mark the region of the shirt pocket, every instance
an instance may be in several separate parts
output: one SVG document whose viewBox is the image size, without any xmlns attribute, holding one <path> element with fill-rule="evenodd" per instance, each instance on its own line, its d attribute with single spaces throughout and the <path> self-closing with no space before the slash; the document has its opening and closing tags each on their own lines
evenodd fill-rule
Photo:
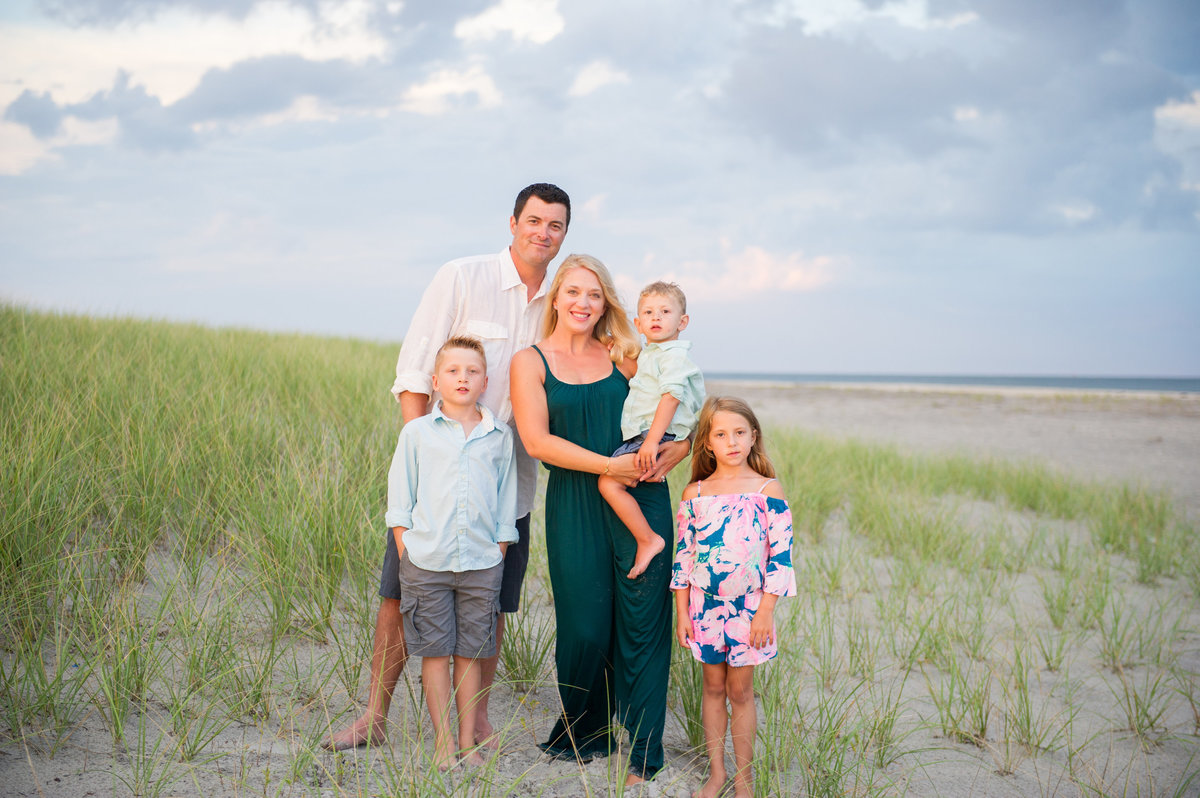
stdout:
<svg viewBox="0 0 1200 798">
<path fill-rule="evenodd" d="M 489 372 L 498 369 L 507 370 L 508 363 L 503 361 L 510 333 L 507 327 L 498 323 L 480 320 L 468 320 L 463 327 L 463 333 L 479 339 L 483 345 Z"/>
</svg>

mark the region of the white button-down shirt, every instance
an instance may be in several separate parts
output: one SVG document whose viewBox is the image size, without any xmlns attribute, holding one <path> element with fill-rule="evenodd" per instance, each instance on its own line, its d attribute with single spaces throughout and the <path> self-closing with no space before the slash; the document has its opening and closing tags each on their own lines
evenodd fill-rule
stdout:
<svg viewBox="0 0 1200 798">
<path fill-rule="evenodd" d="M 503 561 L 498 542 L 517 542 L 516 515 L 517 477 L 515 467 L 512 432 L 481 404 L 482 419 L 467 436 L 460 423 L 445 416 L 439 402 L 429 415 L 414 420 L 402 428 L 389 473 L 387 527 L 404 527 L 403 542 L 413 564 L 430 571 L 459 572 L 490 568 Z"/>
<path fill-rule="evenodd" d="M 503 423 L 511 424 L 512 410 L 509 392 L 509 367 L 513 354 L 537 342 L 545 304 L 546 279 L 531 300 L 513 262 L 509 248 L 497 254 L 463 258 L 443 264 L 429 284 L 413 317 L 399 355 L 392 392 L 397 398 L 404 391 L 431 395 L 435 355 L 442 344 L 453 335 L 470 335 L 482 340 L 486 355 L 489 383 L 480 401 Z M 518 517 L 532 511 L 536 489 L 536 463 L 524 450 L 518 436 L 514 435 L 518 477 Z"/>
</svg>

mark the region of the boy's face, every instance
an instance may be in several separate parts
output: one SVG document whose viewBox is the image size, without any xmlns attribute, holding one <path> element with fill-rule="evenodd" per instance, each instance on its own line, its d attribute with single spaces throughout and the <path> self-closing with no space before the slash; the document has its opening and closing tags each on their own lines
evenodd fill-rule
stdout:
<svg viewBox="0 0 1200 798">
<path fill-rule="evenodd" d="M 685 329 L 688 323 L 688 316 L 682 312 L 680 305 L 674 298 L 666 295 L 650 294 L 640 299 L 635 324 L 638 331 L 645 336 L 648 341 L 658 343 L 677 339 L 680 332 Z"/>
<path fill-rule="evenodd" d="M 437 365 L 432 380 L 433 389 L 440 393 L 445 403 L 456 407 L 473 407 L 487 386 L 487 378 L 485 362 L 478 352 L 469 349 L 451 348 L 442 352 L 440 361 Z"/>
</svg>

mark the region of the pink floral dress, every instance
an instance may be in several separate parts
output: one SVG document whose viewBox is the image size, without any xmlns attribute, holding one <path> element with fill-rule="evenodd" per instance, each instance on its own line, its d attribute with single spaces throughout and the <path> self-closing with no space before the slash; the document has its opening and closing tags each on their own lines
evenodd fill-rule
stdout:
<svg viewBox="0 0 1200 798">
<path fill-rule="evenodd" d="M 693 628 L 691 648 L 696 659 L 709 664 L 725 663 L 736 667 L 759 664 L 773 658 L 778 651 L 774 643 L 758 649 L 749 644 L 750 623 L 765 591 L 780 596 L 795 596 L 796 585 L 791 555 L 793 540 L 791 511 L 786 501 L 765 496 L 760 490 L 754 493 L 703 495 L 681 502 L 678 514 L 678 538 L 671 585 L 672 590 L 689 589 L 689 607 Z"/>
</svg>

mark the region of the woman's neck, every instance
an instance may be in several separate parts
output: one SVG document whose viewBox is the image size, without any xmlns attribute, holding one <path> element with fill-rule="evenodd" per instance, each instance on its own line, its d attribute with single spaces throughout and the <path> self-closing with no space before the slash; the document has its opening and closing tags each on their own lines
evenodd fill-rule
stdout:
<svg viewBox="0 0 1200 798">
<path fill-rule="evenodd" d="M 555 330 L 547 340 L 555 348 L 573 355 L 584 353 L 599 342 L 591 333 L 576 333 L 565 330 L 560 327 Z"/>
</svg>

